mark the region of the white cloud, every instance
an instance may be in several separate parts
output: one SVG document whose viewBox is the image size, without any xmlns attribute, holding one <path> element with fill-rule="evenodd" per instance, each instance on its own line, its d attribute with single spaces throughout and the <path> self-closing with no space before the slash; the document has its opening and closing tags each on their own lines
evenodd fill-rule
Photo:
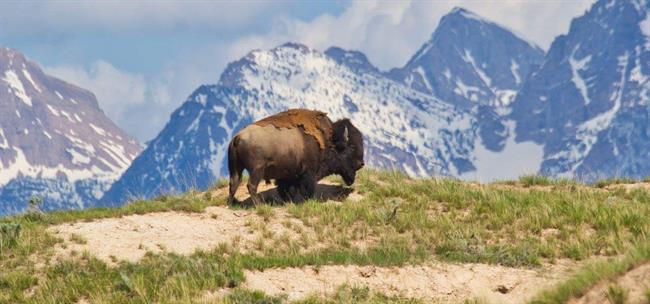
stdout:
<svg viewBox="0 0 650 304">
<path fill-rule="evenodd" d="M 546 49 L 555 36 L 567 32 L 571 18 L 581 15 L 594 0 L 556 1 L 487 1 L 455 0 L 450 1 L 365 1 L 353 2 L 339 15 L 324 14 L 307 21 L 289 16 L 291 12 L 281 12 L 269 2 L 239 2 L 235 3 L 175 2 L 60 2 L 44 5 L 21 5 L 14 10 L 0 9 L 0 27 L 4 33 L 25 33 L 42 31 L 57 33 L 95 32 L 101 35 L 117 35 L 126 30 L 132 33 L 176 31 L 180 28 L 193 32 L 228 33 L 227 37 L 215 36 L 180 48 L 176 56 L 160 63 L 160 70 L 146 74 L 118 69 L 109 63 L 101 60 L 82 65 L 53 66 L 47 69 L 49 73 L 94 92 L 107 115 L 123 128 L 143 141 L 153 138 L 167 122 L 170 113 L 182 103 L 192 91 L 202 84 L 216 83 L 220 74 L 227 63 L 240 58 L 253 49 L 267 49 L 288 41 L 299 42 L 321 50 L 334 46 L 360 50 L 367 54 L 372 63 L 385 70 L 403 65 L 432 34 L 440 18 L 456 6 L 464 7 L 482 16 L 512 29 Z M 271 15 L 272 23 L 268 30 L 242 31 L 253 19 L 264 14 Z M 129 45 L 116 45 L 125 48 Z"/>
<path fill-rule="evenodd" d="M 109 117 L 114 119 L 121 116 L 128 107 L 133 104 L 138 104 L 146 102 L 145 95 L 147 88 L 147 84 L 143 75 L 131 74 L 119 70 L 106 61 L 98 61 L 93 63 L 89 67 L 69 66 L 58 66 L 46 68 L 46 72 L 51 75 L 89 90 L 95 94 L 102 109 L 106 112 Z"/>
<path fill-rule="evenodd" d="M 441 17 L 449 12 L 455 6 L 463 7 L 509 28 L 546 49 L 557 35 L 567 32 L 571 19 L 582 14 L 594 0 L 556 1 L 485 1 L 457 0 L 451 1 L 409 2 L 405 1 L 385 2 L 365 1 L 355 2 L 339 16 L 323 15 L 307 22 L 286 18 L 279 18 L 269 32 L 242 38 L 229 45 L 231 57 L 244 55 L 248 50 L 256 48 L 269 48 L 286 41 L 295 41 L 323 50 L 334 45 L 350 49 L 360 50 L 367 54 L 373 63 L 383 69 L 402 66 L 432 34 Z"/>
<path fill-rule="evenodd" d="M 175 58 L 170 58 L 170 64 L 161 64 L 161 70 L 153 75 L 145 75 L 120 69 L 103 60 L 98 60 L 86 66 L 69 65 L 48 67 L 43 68 L 48 74 L 66 81 L 93 92 L 96 96 L 100 107 L 110 119 L 129 133 L 144 142 L 154 138 L 162 129 L 173 111 L 180 106 L 193 91 L 203 84 L 213 84 L 217 82 L 221 71 L 227 62 L 226 48 L 220 44 L 214 44 L 190 49 L 180 54 Z"/>
<path fill-rule="evenodd" d="M 75 66 L 58 66 L 45 68 L 46 73 L 93 92 L 96 96 L 100 107 L 112 121 L 142 141 L 148 140 L 160 131 L 169 114 L 180 101 L 171 91 L 177 88 L 169 85 L 173 83 L 174 77 L 163 77 L 159 79 L 148 79 L 142 75 L 127 72 L 123 71 L 104 61 L 96 61 L 87 67 Z"/>
</svg>

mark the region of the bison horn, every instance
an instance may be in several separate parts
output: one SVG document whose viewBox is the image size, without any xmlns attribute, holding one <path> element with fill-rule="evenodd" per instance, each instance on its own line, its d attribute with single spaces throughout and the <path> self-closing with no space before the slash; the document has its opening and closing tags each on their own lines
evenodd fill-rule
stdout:
<svg viewBox="0 0 650 304">
<path fill-rule="evenodd" d="M 346 125 L 344 128 L 344 131 L 343 136 L 344 142 L 346 142 L 347 144 L 348 140 L 348 129 Z"/>
</svg>

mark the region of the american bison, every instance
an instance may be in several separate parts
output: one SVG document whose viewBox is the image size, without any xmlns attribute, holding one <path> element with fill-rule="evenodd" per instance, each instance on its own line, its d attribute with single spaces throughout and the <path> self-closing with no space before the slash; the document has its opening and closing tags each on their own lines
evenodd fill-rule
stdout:
<svg viewBox="0 0 650 304">
<path fill-rule="evenodd" d="M 331 174 L 339 174 L 348 186 L 355 182 L 356 171 L 364 167 L 363 152 L 364 154 L 362 133 L 347 119 L 342 119 L 333 123 L 324 112 L 301 109 L 292 109 L 266 118 L 249 125 L 238 132 L 231 141 L 228 148 L 228 162 L 230 178 L 229 193 L 229 202 L 236 202 L 234 195 L 241 181 L 242 172 L 245 168 L 249 174 L 248 188 L 253 204 L 262 203 L 257 188 L 261 180 L 275 180 L 280 197 L 284 200 L 291 200 L 293 195 L 299 195 L 303 198 L 313 197 L 317 181 Z"/>
</svg>

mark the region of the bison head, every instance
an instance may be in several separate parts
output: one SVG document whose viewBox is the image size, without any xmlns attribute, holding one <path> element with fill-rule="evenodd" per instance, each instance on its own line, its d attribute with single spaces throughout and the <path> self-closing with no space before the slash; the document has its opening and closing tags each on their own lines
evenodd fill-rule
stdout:
<svg viewBox="0 0 650 304">
<path fill-rule="evenodd" d="M 356 174 L 356 172 L 364 166 L 364 157 L 363 138 L 361 132 L 347 119 L 341 119 L 333 124 L 333 143 L 337 153 L 339 162 L 335 173 L 341 175 L 344 181 L 348 186 L 354 183 Z"/>
</svg>

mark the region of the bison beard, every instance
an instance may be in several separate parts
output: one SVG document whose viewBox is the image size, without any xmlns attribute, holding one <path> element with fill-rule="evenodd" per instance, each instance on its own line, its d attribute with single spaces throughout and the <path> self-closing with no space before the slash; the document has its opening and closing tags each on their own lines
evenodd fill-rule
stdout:
<svg viewBox="0 0 650 304">
<path fill-rule="evenodd" d="M 237 133 L 230 142 L 228 153 L 228 161 L 230 177 L 229 201 L 235 202 L 234 194 L 241 180 L 241 174 L 245 168 L 249 173 L 248 190 L 254 204 L 260 203 L 261 199 L 257 193 L 257 186 L 261 180 L 275 179 L 279 195 L 283 200 L 306 199 L 313 196 L 317 181 L 328 175 L 340 174 L 348 186 L 354 182 L 356 171 L 363 167 L 363 142 L 361 134 L 347 118 L 334 123 L 322 112 L 300 109 L 293 109 L 266 118 L 248 126 Z"/>
</svg>

